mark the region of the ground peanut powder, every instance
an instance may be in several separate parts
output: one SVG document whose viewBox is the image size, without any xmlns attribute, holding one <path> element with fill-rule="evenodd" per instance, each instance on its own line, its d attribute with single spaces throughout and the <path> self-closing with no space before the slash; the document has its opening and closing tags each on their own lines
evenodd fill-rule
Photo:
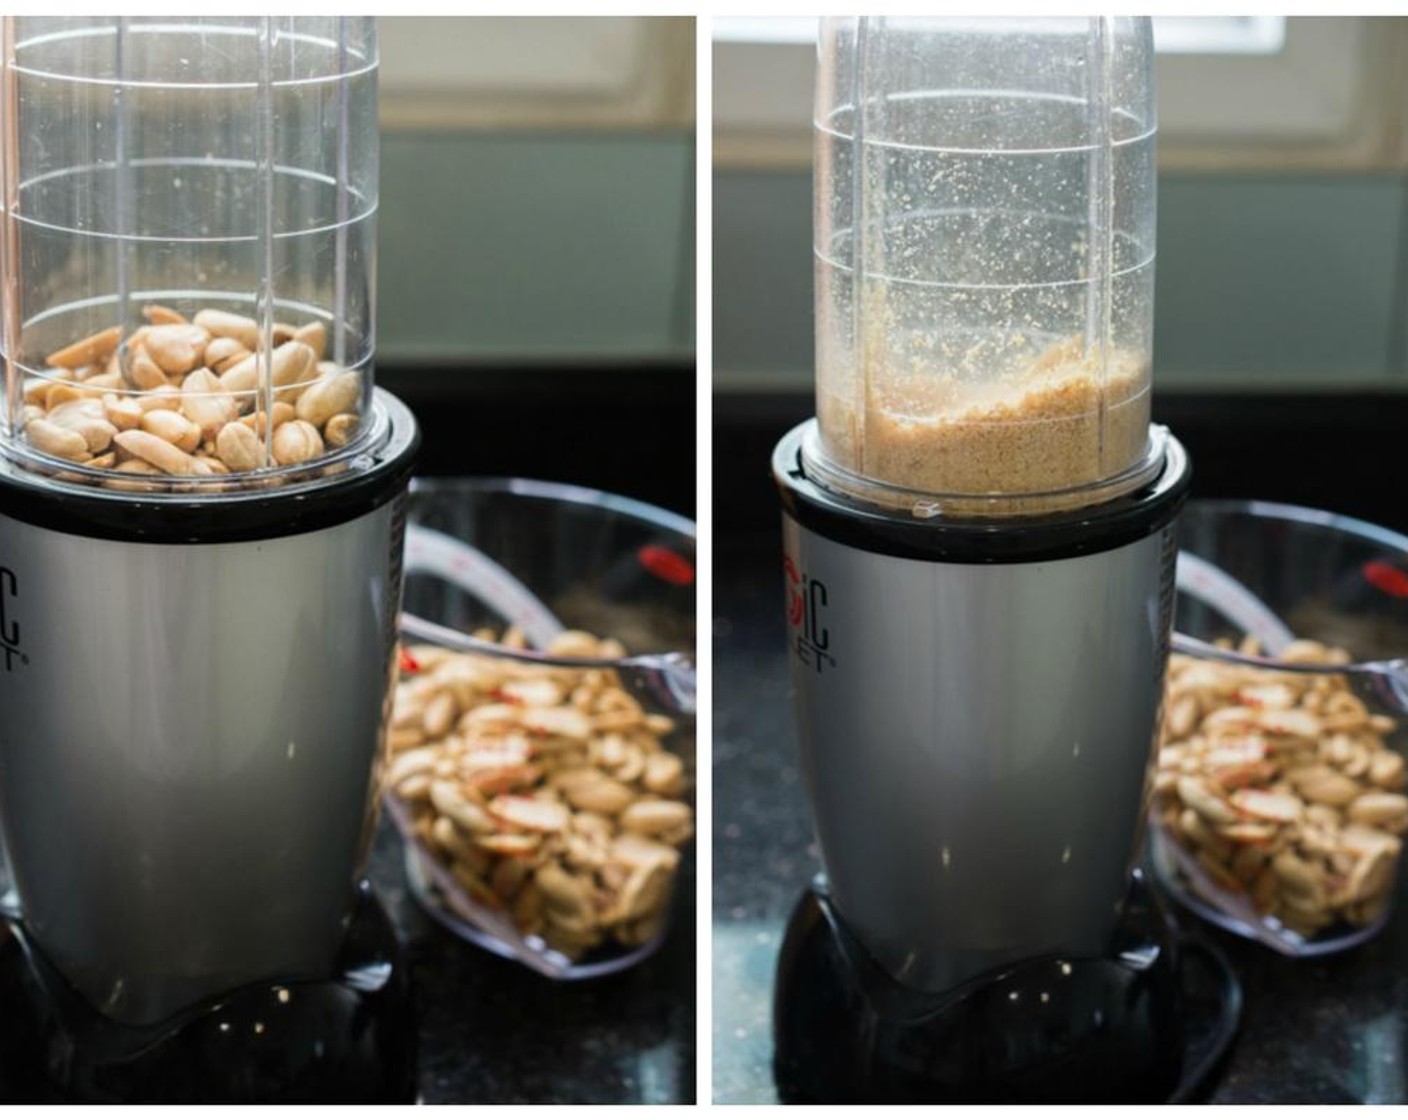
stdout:
<svg viewBox="0 0 1408 1120">
<path fill-rule="evenodd" d="M 863 419 L 857 417 L 854 398 L 836 393 L 819 393 L 818 414 L 825 450 L 837 464 L 866 479 L 931 495 L 1010 495 L 1051 493 L 1104 480 L 1132 466 L 1145 448 L 1150 413 L 1147 365 L 1137 356 L 1119 350 L 1111 354 L 1103 379 L 1098 357 L 1081 355 L 1078 339 L 1047 350 L 1025 370 L 977 386 L 922 367 L 898 373 L 887 367 L 869 379 Z"/>
</svg>

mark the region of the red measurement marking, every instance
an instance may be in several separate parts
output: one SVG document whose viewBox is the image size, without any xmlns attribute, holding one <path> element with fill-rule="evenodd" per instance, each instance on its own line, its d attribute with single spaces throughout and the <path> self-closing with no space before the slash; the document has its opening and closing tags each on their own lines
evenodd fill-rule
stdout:
<svg viewBox="0 0 1408 1120">
<path fill-rule="evenodd" d="M 400 668 L 403 673 L 408 673 L 413 674 L 421 671 L 421 664 L 412 656 L 408 650 L 402 649 L 400 652 Z"/>
<path fill-rule="evenodd" d="M 640 548 L 637 554 L 638 560 L 645 569 L 660 580 L 679 586 L 687 586 L 693 583 L 695 578 L 695 570 L 693 564 L 687 559 L 671 549 L 660 546 L 647 545 Z"/>
<path fill-rule="evenodd" d="M 1379 591 L 1396 598 L 1408 598 L 1408 574 L 1391 564 L 1380 561 L 1370 561 L 1363 566 L 1362 571 L 1365 579 Z"/>
<path fill-rule="evenodd" d="M 805 606 L 801 591 L 801 574 L 790 556 L 784 553 L 783 558 L 784 573 L 786 578 L 786 591 L 787 603 L 786 612 L 789 626 L 800 626 L 805 612 Z"/>
</svg>

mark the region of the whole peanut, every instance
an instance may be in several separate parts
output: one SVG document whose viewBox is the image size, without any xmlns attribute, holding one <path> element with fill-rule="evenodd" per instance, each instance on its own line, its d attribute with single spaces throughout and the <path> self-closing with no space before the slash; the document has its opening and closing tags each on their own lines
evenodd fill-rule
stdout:
<svg viewBox="0 0 1408 1120">
<path fill-rule="evenodd" d="M 73 369 L 94 365 L 100 365 L 107 361 L 118 345 L 122 337 L 122 327 L 116 326 L 98 332 L 48 355 L 45 360 L 48 365 Z"/>
<path fill-rule="evenodd" d="M 201 429 L 181 413 L 167 409 L 154 409 L 144 414 L 141 421 L 141 429 L 164 440 L 185 452 L 194 452 L 201 442 Z"/>
<path fill-rule="evenodd" d="M 343 373 L 321 378 L 309 385 L 299 398 L 296 407 L 297 417 L 319 428 L 335 415 L 347 413 L 357 404 L 360 388 L 360 377 L 355 371 Z"/>
<path fill-rule="evenodd" d="M 184 376 L 199 365 L 210 337 L 206 330 L 196 324 L 162 324 L 149 327 L 144 340 L 145 350 L 152 360 L 167 376 L 174 377 Z"/>
<path fill-rule="evenodd" d="M 202 441 L 212 439 L 222 427 L 238 418 L 238 407 L 234 397 L 224 392 L 218 379 L 209 369 L 201 368 L 191 373 L 182 384 L 182 411 L 187 418 L 199 428 Z"/>
<path fill-rule="evenodd" d="M 205 309 L 194 315 L 194 323 L 203 328 L 213 336 L 233 339 L 247 350 L 253 350 L 259 345 L 260 337 L 259 327 L 255 320 L 236 314 L 214 309 Z"/>
<path fill-rule="evenodd" d="M 264 449 L 263 439 L 250 428 L 242 423 L 229 423 L 220 429 L 215 441 L 217 455 L 233 471 L 253 470 L 263 465 Z"/>
<path fill-rule="evenodd" d="M 351 439 L 359 426 L 359 417 L 352 413 L 340 413 L 329 418 L 323 428 L 323 434 L 326 445 L 331 448 L 340 448 L 346 445 Z"/>
<path fill-rule="evenodd" d="M 186 477 L 207 475 L 211 472 L 206 465 L 161 437 L 140 428 L 116 434 L 114 441 L 123 450 L 155 467 L 165 474 Z"/>
<path fill-rule="evenodd" d="M 45 419 L 32 419 L 26 424 L 25 432 L 28 439 L 39 451 L 62 458 L 73 460 L 82 460 L 88 457 L 88 444 L 84 436 Z"/>
<path fill-rule="evenodd" d="M 305 421 L 295 419 L 278 426 L 274 429 L 272 448 L 274 460 L 281 465 L 292 465 L 308 461 L 323 453 L 324 447 L 322 439 L 316 427 Z"/>
</svg>

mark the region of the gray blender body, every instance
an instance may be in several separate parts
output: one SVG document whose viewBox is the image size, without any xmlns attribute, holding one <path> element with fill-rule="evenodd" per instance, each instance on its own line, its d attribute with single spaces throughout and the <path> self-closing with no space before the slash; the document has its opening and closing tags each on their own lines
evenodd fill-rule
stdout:
<svg viewBox="0 0 1408 1120">
<path fill-rule="evenodd" d="M 994 968 L 1042 955 L 1096 956 L 1104 951 L 1119 920 L 1144 811 L 1172 612 L 1173 524 L 1107 550 L 1027 563 L 957 563 L 891 555 L 823 536 L 783 516 L 789 587 L 789 645 L 801 759 L 832 899 L 855 936 L 894 978 L 914 990 L 945 991 Z"/>
<path fill-rule="evenodd" d="M 183 544 L 96 539 L 0 517 L 0 573 L 11 654 L 0 679 L 0 826 L 24 924 L 60 971 L 99 1010 L 119 1022 L 152 1023 L 198 1001 L 252 981 L 326 976 L 341 942 L 372 827 L 399 603 L 403 486 L 395 497 L 342 523 L 298 534 L 227 543 Z"/>
</svg>

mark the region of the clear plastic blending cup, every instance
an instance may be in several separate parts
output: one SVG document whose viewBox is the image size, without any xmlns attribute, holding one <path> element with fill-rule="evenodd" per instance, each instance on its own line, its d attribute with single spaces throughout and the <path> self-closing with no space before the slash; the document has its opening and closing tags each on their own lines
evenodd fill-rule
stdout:
<svg viewBox="0 0 1408 1120">
<path fill-rule="evenodd" d="M 2 441 L 10 457 L 63 481 L 139 491 L 221 492 L 235 484 L 283 485 L 347 463 L 372 439 L 373 286 L 378 154 L 375 20 L 369 17 L 6 17 L 3 21 L 3 157 L 6 298 L 3 332 L 7 379 Z"/>
<path fill-rule="evenodd" d="M 1152 34 L 1146 18 L 859 18 L 822 20 L 815 119 L 815 233 L 818 441 L 803 449 L 809 466 L 829 486 L 888 506 L 993 515 L 1077 507 L 1138 486 L 1162 459 L 1149 429 L 1155 239 L 1155 129 Z"/>
</svg>

